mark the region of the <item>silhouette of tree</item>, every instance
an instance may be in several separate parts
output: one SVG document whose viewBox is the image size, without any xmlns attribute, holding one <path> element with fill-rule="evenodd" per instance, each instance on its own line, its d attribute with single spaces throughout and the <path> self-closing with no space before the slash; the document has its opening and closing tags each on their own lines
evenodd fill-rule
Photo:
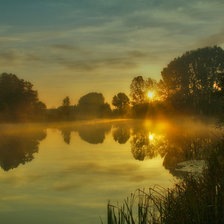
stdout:
<svg viewBox="0 0 224 224">
<path fill-rule="evenodd" d="M 34 158 L 33 154 L 38 152 L 39 144 L 46 136 L 45 132 L 41 130 L 37 130 L 35 131 L 20 131 L 20 133 L 4 133 L 4 131 L 0 133 L 0 166 L 1 166 L 3 170 L 7 171 L 11 169 L 15 168 L 19 166 L 19 164 L 24 164 L 33 160 Z"/>
<path fill-rule="evenodd" d="M 157 85 L 157 90 L 159 99 L 164 102 L 167 98 L 168 96 L 168 91 L 163 80 L 160 80 Z"/>
<path fill-rule="evenodd" d="M 33 85 L 29 82 L 18 78 L 15 74 L 2 73 L 0 76 L 0 120 L 8 121 L 7 120 L 21 121 L 39 119 L 44 116 L 46 109 L 46 105 L 39 100 L 37 91 L 33 90 Z"/>
<path fill-rule="evenodd" d="M 68 96 L 64 98 L 62 102 L 62 106 L 58 108 L 59 112 L 60 116 L 59 114 L 60 119 L 66 120 L 70 120 L 72 117 L 72 113 L 74 113 L 74 109 L 70 104 L 70 99 Z"/>
<path fill-rule="evenodd" d="M 138 76 L 133 79 L 131 84 L 130 87 L 130 94 L 132 98 L 132 104 L 134 105 L 139 104 L 143 104 L 149 102 L 149 99 L 147 95 L 149 91 L 150 92 L 151 92 L 154 100 L 159 100 L 159 93 L 160 95 L 159 87 L 161 88 L 162 87 L 161 82 L 159 86 L 158 84 L 157 81 L 151 78 L 147 78 L 145 81 L 142 76 Z"/>
<path fill-rule="evenodd" d="M 145 91 L 149 91 L 153 92 L 154 95 L 156 95 L 157 90 L 158 86 L 156 85 L 158 85 L 156 81 L 157 80 L 155 80 L 151 78 L 147 78 L 145 81 Z"/>
<path fill-rule="evenodd" d="M 191 111 L 197 113 L 207 114 L 211 114 L 219 112 L 223 100 L 218 97 L 218 92 L 221 91 L 219 85 L 220 77 L 223 73 L 224 69 L 224 52 L 222 48 L 216 46 L 214 47 L 208 47 L 188 52 L 170 62 L 166 68 L 161 72 L 164 84 L 167 90 L 168 94 L 168 98 L 172 103 L 175 108 L 179 110 L 182 108 L 186 111 Z"/>
<path fill-rule="evenodd" d="M 100 93 L 92 92 L 85 95 L 80 98 L 77 107 L 77 111 L 79 115 L 79 117 L 84 118 L 100 118 L 105 117 L 110 115 L 111 110 L 109 104 L 106 103 L 105 104 L 103 95 Z"/>
<path fill-rule="evenodd" d="M 130 101 L 128 97 L 125 93 L 121 93 L 121 92 L 119 93 L 113 97 L 112 104 L 114 106 L 115 106 L 119 114 L 124 114 L 128 112 L 129 108 Z"/>
<path fill-rule="evenodd" d="M 64 98 L 63 101 L 63 105 L 61 106 L 65 107 L 69 107 L 70 105 L 70 98 L 68 96 Z"/>
<path fill-rule="evenodd" d="M 151 78 L 144 80 L 142 76 L 138 76 L 133 79 L 130 88 L 132 100 L 133 107 L 132 108 L 132 116 L 137 117 L 145 118 L 148 117 L 156 116 L 156 114 L 162 113 L 166 113 L 166 105 L 165 101 L 167 97 L 167 92 L 163 81 L 161 79 L 158 84 L 157 81 Z"/>
<path fill-rule="evenodd" d="M 131 83 L 130 88 L 130 95 L 132 98 L 132 103 L 135 104 L 139 104 L 144 103 L 145 99 L 145 82 L 142 76 L 138 76 L 134 78 Z"/>
</svg>

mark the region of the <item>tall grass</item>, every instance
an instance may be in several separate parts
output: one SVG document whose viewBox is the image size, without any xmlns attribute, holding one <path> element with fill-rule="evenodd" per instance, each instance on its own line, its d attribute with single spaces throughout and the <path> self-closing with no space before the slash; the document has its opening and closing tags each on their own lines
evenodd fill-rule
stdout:
<svg viewBox="0 0 224 224">
<path fill-rule="evenodd" d="M 120 205 L 115 206 L 108 202 L 107 212 L 108 224 L 214 224 L 219 224 L 224 223 L 224 143 L 219 143 L 213 150 L 207 161 L 207 167 L 201 175 L 196 177 L 191 175 L 185 177 L 171 189 L 164 189 L 158 186 L 144 190 L 139 189 Z"/>
</svg>

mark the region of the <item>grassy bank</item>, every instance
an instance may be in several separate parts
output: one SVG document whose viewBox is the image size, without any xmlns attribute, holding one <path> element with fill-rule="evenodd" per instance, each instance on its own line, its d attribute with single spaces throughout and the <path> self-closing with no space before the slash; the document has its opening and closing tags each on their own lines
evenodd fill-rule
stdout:
<svg viewBox="0 0 224 224">
<path fill-rule="evenodd" d="M 195 177 L 191 175 L 185 177 L 171 189 L 164 189 L 158 186 L 144 190 L 139 189 L 129 197 L 120 205 L 113 205 L 109 202 L 107 212 L 108 224 L 186 224 L 219 224 L 224 223 L 224 145 L 223 141 L 213 147 L 212 151 L 207 160 L 207 167 L 200 176 Z"/>
</svg>

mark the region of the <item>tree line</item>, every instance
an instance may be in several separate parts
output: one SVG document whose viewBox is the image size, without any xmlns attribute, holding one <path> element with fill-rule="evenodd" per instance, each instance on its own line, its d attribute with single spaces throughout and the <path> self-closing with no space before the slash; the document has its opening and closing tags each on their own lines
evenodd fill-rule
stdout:
<svg viewBox="0 0 224 224">
<path fill-rule="evenodd" d="M 216 46 L 212 47 L 207 47 L 187 52 L 181 56 L 174 59 L 161 71 L 161 80 L 157 81 L 151 78 L 144 78 L 140 75 L 132 79 L 130 86 L 130 94 L 120 92 L 113 96 L 112 102 L 113 108 L 106 102 L 102 93 L 94 92 L 89 93 L 81 97 L 76 105 L 71 103 L 69 96 L 66 96 L 63 100 L 61 106 L 55 109 L 47 109 L 46 105 L 39 100 L 37 91 L 33 89 L 33 85 L 29 82 L 18 78 L 15 74 L 3 73 L 0 76 L 0 121 L 61 121 L 83 119 L 108 118 L 120 117 L 127 118 L 146 118 L 161 115 L 167 116 L 175 114 L 187 114 L 214 116 L 221 115 L 223 111 L 224 101 L 224 51 L 221 47 Z"/>
</svg>

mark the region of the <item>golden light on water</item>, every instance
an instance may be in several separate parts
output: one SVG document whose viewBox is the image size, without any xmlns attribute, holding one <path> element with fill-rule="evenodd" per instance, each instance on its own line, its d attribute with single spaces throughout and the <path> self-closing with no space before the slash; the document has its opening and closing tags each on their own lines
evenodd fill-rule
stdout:
<svg viewBox="0 0 224 224">
<path fill-rule="evenodd" d="M 154 95 L 155 94 L 151 91 L 150 90 L 147 94 L 148 98 L 152 99 Z"/>
<path fill-rule="evenodd" d="M 149 140 L 153 140 L 153 138 L 154 138 L 152 134 L 149 134 Z"/>
</svg>

